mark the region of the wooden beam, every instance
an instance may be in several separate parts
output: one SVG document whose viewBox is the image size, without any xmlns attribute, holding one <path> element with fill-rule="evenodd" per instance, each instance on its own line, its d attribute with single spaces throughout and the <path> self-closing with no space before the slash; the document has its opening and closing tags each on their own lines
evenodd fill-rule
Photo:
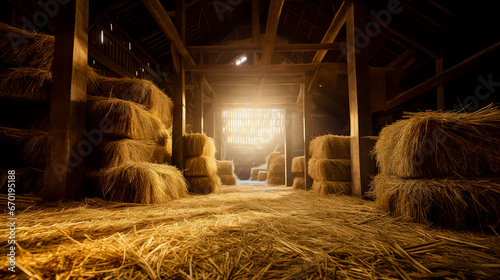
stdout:
<svg viewBox="0 0 500 280">
<path fill-rule="evenodd" d="M 310 160 L 309 149 L 310 141 L 312 140 L 313 136 L 311 127 L 312 123 L 312 105 L 313 107 L 312 97 L 311 93 L 306 91 L 309 86 L 311 79 L 310 77 L 306 76 L 306 83 L 302 86 L 304 91 L 303 100 L 303 133 L 304 145 L 305 167 L 304 173 L 305 183 L 305 189 L 307 190 L 312 188 L 312 179 L 307 172 L 308 168 L 309 158 Z"/>
<path fill-rule="evenodd" d="M 176 49 L 183 58 L 185 65 L 195 65 L 194 61 L 187 50 L 173 23 L 165 10 L 159 0 L 141 0 L 141 1 L 158 24 L 164 33 L 170 41 L 174 43 Z"/>
<path fill-rule="evenodd" d="M 410 89 L 400 94 L 390 101 L 386 102 L 385 110 L 389 110 L 410 100 L 436 87 L 454 79 L 482 65 L 491 61 L 491 59 L 499 56 L 500 46 L 500 42 L 497 42 L 474 55 L 455 65 L 444 71 L 440 74 L 433 77 Z"/>
<path fill-rule="evenodd" d="M 330 26 L 322 40 L 321 43 L 325 44 L 326 43 L 333 43 L 345 22 L 346 22 L 346 15 L 345 0 L 341 5 L 330 25 Z M 327 50 L 320 50 L 322 51 L 317 51 L 313 59 L 312 63 L 320 63 L 323 59 L 327 52 Z"/>
<path fill-rule="evenodd" d="M 252 44 L 255 45 L 259 45 L 260 47 L 260 0 L 252 0 Z M 257 53 L 255 50 L 253 53 L 253 64 L 256 65 L 258 64 L 258 58 Z"/>
<path fill-rule="evenodd" d="M 263 44 L 262 49 L 261 65 L 267 66 L 270 63 L 276 39 L 278 26 L 282 8 L 285 0 L 271 0 L 269 10 L 265 36 Z"/>
<path fill-rule="evenodd" d="M 440 110 L 444 111 L 445 110 L 444 91 L 444 84 L 442 84 L 437 86 L 437 93 L 436 91 L 437 97 L 437 109 Z M 443 73 L 443 58 L 441 55 L 441 58 L 435 60 L 435 63 L 436 75 L 439 75 Z"/>
<path fill-rule="evenodd" d="M 180 170 L 184 170 L 184 148 L 183 137 L 186 132 L 186 110 L 185 87 L 185 75 L 184 66 L 181 58 L 181 70 L 178 75 L 174 89 L 174 94 L 173 98 L 174 104 L 173 114 L 172 149 L 172 164 L 176 166 Z"/>
<path fill-rule="evenodd" d="M 310 71 L 314 71 L 318 65 L 306 63 L 304 64 L 278 64 L 268 65 L 266 68 L 259 65 L 208 65 L 186 66 L 186 71 L 196 72 L 200 72 L 207 76 L 216 76 L 220 75 L 224 76 L 253 75 L 276 74 L 274 75 L 293 76 L 303 74 Z M 346 63 L 336 62 L 330 63 L 322 63 L 321 67 L 333 69 L 345 69 Z"/>
<path fill-rule="evenodd" d="M 293 182 L 293 175 L 291 165 L 292 167 L 293 151 L 293 129 L 292 125 L 293 111 L 293 107 L 285 106 L 284 114 L 285 116 L 285 131 L 284 144 L 285 164 L 286 168 L 285 169 L 285 186 L 292 186 Z"/>
<path fill-rule="evenodd" d="M 390 63 L 388 64 L 386 68 L 390 68 L 399 69 L 402 71 L 406 70 L 409 67 L 416 61 L 416 56 L 414 51 L 410 49 L 408 49 L 400 55 Z"/>
<path fill-rule="evenodd" d="M 107 68 L 119 75 L 125 77 L 135 77 L 129 71 L 118 64 L 103 54 L 96 48 L 89 44 L 88 49 L 88 53 L 90 57 L 91 57 Z"/>
<path fill-rule="evenodd" d="M 84 160 L 88 153 L 96 143 L 102 141 L 102 132 L 98 131 L 90 137 L 96 138 L 84 139 L 83 134 L 85 130 L 86 100 L 88 73 L 87 69 L 88 57 L 88 35 L 89 13 L 89 2 L 85 0 L 76 0 L 60 6 L 60 12 L 54 17 L 55 35 L 55 49 L 52 69 L 53 75 L 50 98 L 50 117 L 47 161 L 44 174 L 44 183 L 41 193 L 44 200 L 55 201 L 63 199 L 78 199 L 84 194 L 84 175 L 85 171 Z"/>
<path fill-rule="evenodd" d="M 235 52 L 241 53 L 250 52 L 262 52 L 262 49 L 260 45 L 253 44 L 249 45 L 242 45 L 233 44 L 229 45 L 223 45 L 201 46 L 187 46 L 186 49 L 191 53 L 212 53 Z M 277 44 L 273 47 L 275 52 L 303 52 L 323 50 L 341 50 L 341 43 L 323 43 L 317 44 L 313 43 L 307 44 Z"/>
<path fill-rule="evenodd" d="M 348 0 L 346 4 L 346 21 L 347 45 L 352 47 L 347 49 L 347 62 L 349 101 L 351 141 L 351 185 L 352 195 L 361 197 L 369 190 L 369 184 L 374 173 L 374 167 L 370 153 L 372 149 L 371 142 L 364 136 L 371 136 L 372 130 L 370 95 L 368 82 L 368 58 L 366 52 L 362 52 L 356 53 L 357 43 L 356 37 L 358 31 L 363 32 L 366 22 L 367 13 L 365 1 L 360 0 Z"/>
<path fill-rule="evenodd" d="M 195 92 L 193 103 L 193 118 L 194 118 L 192 126 L 193 133 L 203 133 L 203 110 L 204 88 L 204 83 L 202 82 L 202 78 L 200 78 L 199 81 L 198 86 Z"/>
</svg>

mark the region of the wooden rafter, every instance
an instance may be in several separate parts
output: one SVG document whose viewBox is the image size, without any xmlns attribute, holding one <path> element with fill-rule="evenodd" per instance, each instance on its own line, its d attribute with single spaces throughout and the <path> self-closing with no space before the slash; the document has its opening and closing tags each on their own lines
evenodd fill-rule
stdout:
<svg viewBox="0 0 500 280">
<path fill-rule="evenodd" d="M 346 21 L 346 11 L 345 2 L 343 2 L 331 23 L 329 28 L 326 33 L 321 42 L 323 44 L 329 43 L 333 43 L 339 32 Z M 315 55 L 312 62 L 315 63 L 320 63 L 323 59 L 327 52 L 327 50 L 318 50 Z"/>
<path fill-rule="evenodd" d="M 285 0 L 272 0 L 270 5 L 267 23 L 266 28 L 266 32 L 262 48 L 262 52 L 261 65 L 268 65 L 270 62 L 274 48 L 275 43 L 277 34 L 277 30 L 281 13 L 282 8 Z"/>
<path fill-rule="evenodd" d="M 202 46 L 189 46 L 185 48 L 191 53 L 211 53 L 234 52 L 262 52 L 261 46 L 253 44 L 251 45 L 224 45 Z M 340 49 L 340 43 L 323 43 L 319 44 L 278 44 L 274 46 L 274 51 L 278 52 L 302 52 L 324 50 L 329 50 Z"/>
</svg>

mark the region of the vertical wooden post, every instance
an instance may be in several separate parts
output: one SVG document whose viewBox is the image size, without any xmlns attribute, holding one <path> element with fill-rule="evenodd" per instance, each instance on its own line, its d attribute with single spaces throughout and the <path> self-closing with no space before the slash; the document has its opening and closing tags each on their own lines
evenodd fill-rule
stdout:
<svg viewBox="0 0 500 280">
<path fill-rule="evenodd" d="M 291 168 L 292 164 L 293 144 L 293 130 L 292 123 L 293 113 L 293 109 L 289 106 L 284 109 L 285 123 L 285 148 L 286 170 L 286 186 L 292 186 L 293 182 L 293 176 Z"/>
<path fill-rule="evenodd" d="M 440 84 L 442 85 L 437 86 L 437 109 L 440 110 L 444 111 L 445 110 L 444 93 L 444 84 Z M 435 60 L 436 75 L 438 75 L 442 73 L 443 71 L 443 56 L 439 57 L 441 58 Z"/>
<path fill-rule="evenodd" d="M 214 115 L 213 104 L 210 104 L 207 110 L 204 111 L 204 116 L 203 120 L 204 124 L 203 128 L 206 135 L 212 138 L 214 138 L 215 134 L 214 125 Z"/>
<path fill-rule="evenodd" d="M 175 84 L 173 100 L 174 101 L 172 147 L 172 164 L 176 166 L 180 170 L 184 170 L 184 148 L 183 137 L 186 132 L 186 112 L 185 89 L 185 74 L 184 59 L 180 58 L 180 69 Z M 185 19 L 184 2 L 183 0 L 177 0 L 176 5 L 176 28 L 184 44 Z M 171 49 L 173 53 L 175 50 Z"/>
<path fill-rule="evenodd" d="M 351 156 L 352 194 L 356 196 L 361 196 L 369 189 L 369 183 L 374 172 L 374 166 L 370 154 L 373 142 L 362 137 L 372 135 L 372 123 L 370 103 L 370 96 L 368 84 L 368 62 L 366 49 L 361 48 L 363 44 L 367 44 L 363 40 L 365 36 L 359 33 L 365 29 L 367 14 L 365 2 L 360 0 L 348 0 L 347 5 L 346 23 L 347 41 L 347 61 L 348 83 L 351 136 Z"/>
<path fill-rule="evenodd" d="M 60 6 L 60 11 L 54 18 L 55 34 L 55 50 L 52 69 L 53 73 L 52 88 L 50 97 L 50 116 L 48 150 L 48 156 L 44 176 L 44 185 L 42 191 L 42 196 L 45 200 L 52 201 L 63 199 L 74 199 L 83 195 L 83 181 L 85 169 L 84 159 L 96 145 L 91 139 L 83 140 L 83 134 L 85 127 L 86 103 L 86 95 L 88 75 L 87 67 L 88 53 L 88 38 L 89 2 L 85 0 L 76 0 Z M 102 135 L 97 135 L 97 141 L 102 141 Z"/>
<path fill-rule="evenodd" d="M 204 88 L 204 84 L 201 79 L 202 78 L 198 79 L 198 85 L 193 101 L 193 121 L 192 128 L 194 133 L 203 133 L 203 108 Z"/>
<path fill-rule="evenodd" d="M 306 84 L 301 84 L 302 89 L 304 93 L 303 96 L 303 125 L 304 145 L 305 167 L 304 173 L 305 183 L 305 188 L 309 190 L 312 186 L 312 179 L 309 175 L 307 171 L 308 167 L 308 162 L 310 157 L 309 152 L 309 144 L 312 139 L 311 122 L 312 98 L 312 94 L 307 90 L 311 81 L 310 75 L 306 75 Z"/>
<path fill-rule="evenodd" d="M 222 126 L 222 114 L 221 109 L 217 108 L 213 111 L 215 112 L 214 117 L 214 127 L 215 133 L 214 138 L 216 145 L 217 152 L 216 153 L 216 158 L 219 160 L 223 160 L 223 155 L 225 154 L 223 150 Z"/>
</svg>

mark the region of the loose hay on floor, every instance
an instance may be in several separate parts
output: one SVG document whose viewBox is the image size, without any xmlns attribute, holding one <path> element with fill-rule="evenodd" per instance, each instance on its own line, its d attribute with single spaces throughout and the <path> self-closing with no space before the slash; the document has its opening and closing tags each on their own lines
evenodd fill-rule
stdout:
<svg viewBox="0 0 500 280">
<path fill-rule="evenodd" d="M 311 140 L 309 147 L 309 152 L 312 158 L 323 159 L 350 159 L 350 136 L 341 136 L 328 134 L 328 135 L 319 136 Z"/>
<path fill-rule="evenodd" d="M 234 175 L 218 175 L 221 181 L 222 185 L 236 185 L 237 181 L 237 177 L 233 174 Z"/>
<path fill-rule="evenodd" d="M 405 118 L 383 128 L 373 151 L 376 157 L 377 163 L 382 173 L 392 174 L 404 178 L 426 178 L 447 177 L 459 175 L 465 177 L 494 177 L 500 175 L 500 128 L 500 108 L 488 106 L 480 110 L 470 113 L 440 112 L 430 112 L 406 113 Z"/>
<path fill-rule="evenodd" d="M 221 181 L 219 177 L 217 176 L 213 176 L 209 177 L 186 177 L 187 180 L 189 185 L 190 191 L 191 192 L 197 194 L 205 194 L 218 193 L 220 189 L 221 185 Z"/>
<path fill-rule="evenodd" d="M 165 164 L 159 164 L 140 162 L 129 162 L 116 167 L 109 168 L 91 172 L 87 175 L 96 183 L 97 191 L 100 196 L 107 200 L 122 202 L 126 202 L 148 204 L 160 204 L 187 196 L 187 187 L 182 173 L 176 167 Z"/>
<path fill-rule="evenodd" d="M 236 187 L 213 196 L 192 196 L 163 205 L 142 205 L 108 202 L 98 199 L 87 199 L 81 202 L 35 204 L 27 211 L 19 212 L 16 242 L 20 253 L 16 257 L 20 277 L 39 279 L 76 279 L 80 278 L 109 279 L 305 279 L 446 279 L 498 279 L 500 272 L 499 236 L 433 229 L 425 225 L 412 223 L 392 217 L 380 209 L 372 202 L 346 196 L 320 196 L 312 192 L 292 191 L 286 187 Z M 7 270 L 8 262 L 0 262 L 0 278 L 7 279 L 13 275 Z M 2 226 L 0 236 L 8 236 L 10 230 Z"/>
<path fill-rule="evenodd" d="M 308 173 L 314 180 L 323 181 L 334 181 L 351 182 L 351 161 L 347 159 L 320 159 L 310 158 L 308 166 Z"/>
<path fill-rule="evenodd" d="M 52 73 L 48 70 L 22 67 L 20 68 L 8 68 L 0 70 L 0 97 L 13 100 L 24 101 L 47 102 L 50 100 L 50 95 L 52 80 Z"/>
<path fill-rule="evenodd" d="M 159 141 L 165 138 L 165 127 L 158 118 L 148 113 L 143 106 L 135 103 L 114 98 L 110 98 L 91 96 L 87 96 L 87 121 L 89 129 L 99 129 L 106 137 L 115 138 L 128 138 L 140 140 L 152 140 Z"/>
<path fill-rule="evenodd" d="M 195 134 L 188 134 L 183 136 L 184 142 L 184 147 L 185 155 L 189 157 L 203 156 L 214 157 L 216 150 L 214 140 L 206 135 L 197 133 Z"/>
<path fill-rule="evenodd" d="M 483 228 L 491 226 L 500 228 L 500 186 L 500 178 L 482 179 L 455 179 L 451 178 L 437 179 L 405 179 L 385 174 L 378 174 L 372 183 L 373 189 L 373 194 L 376 199 L 377 204 L 394 215 L 412 219 L 416 222 L 457 229 L 472 228 Z"/>
<path fill-rule="evenodd" d="M 189 157 L 185 158 L 185 168 L 184 172 L 185 176 L 189 176 L 193 177 L 200 176 L 205 176 L 212 177 L 217 174 L 217 166 L 216 159 L 212 157 L 202 156 L 196 157 Z"/>
<path fill-rule="evenodd" d="M 303 156 L 299 157 L 294 157 L 292 160 L 291 172 L 294 173 L 304 173 L 305 171 L 305 157 Z"/>
<path fill-rule="evenodd" d="M 161 119 L 164 124 L 168 127 L 172 127 L 172 112 L 173 104 L 172 100 L 151 81 L 142 79 L 125 77 L 117 78 L 105 77 L 97 74 L 92 76 L 92 83 L 89 84 L 88 89 L 88 95 L 117 98 L 122 100 L 131 101 L 140 104 L 153 115 Z"/>
<path fill-rule="evenodd" d="M 234 173 L 234 165 L 233 161 L 217 161 L 217 174 L 220 175 L 233 175 Z"/>
<path fill-rule="evenodd" d="M 314 180 L 313 183 L 312 187 L 312 191 L 323 195 L 332 194 L 347 194 L 347 195 L 351 194 L 351 183 L 349 182 L 333 181 L 320 181 Z"/>
</svg>

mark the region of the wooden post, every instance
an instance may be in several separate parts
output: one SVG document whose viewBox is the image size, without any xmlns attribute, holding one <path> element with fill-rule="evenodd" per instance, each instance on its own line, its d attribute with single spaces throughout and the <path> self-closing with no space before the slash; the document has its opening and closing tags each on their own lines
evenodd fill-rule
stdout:
<svg viewBox="0 0 500 280">
<path fill-rule="evenodd" d="M 304 171 L 305 185 L 306 190 L 312 188 L 312 178 L 308 175 L 307 168 L 308 170 L 309 152 L 309 144 L 312 139 L 311 122 L 312 98 L 311 92 L 307 92 L 306 88 L 309 88 L 309 84 L 311 81 L 311 75 L 306 75 L 306 84 L 301 84 L 301 87 L 305 87 L 302 89 L 304 91 L 303 100 L 303 120 L 304 142 L 305 169 Z"/>
<path fill-rule="evenodd" d="M 372 124 L 370 102 L 370 94 L 368 84 L 368 65 L 367 52 L 361 48 L 356 52 L 358 45 L 367 42 L 362 42 L 364 36 L 357 33 L 365 29 L 367 14 L 365 2 L 360 0 L 348 0 L 347 4 L 346 19 L 347 45 L 347 58 L 348 80 L 349 101 L 351 136 L 351 171 L 352 179 L 351 183 L 353 195 L 361 197 L 368 189 L 370 180 L 374 172 L 374 167 L 371 159 L 370 152 L 372 149 L 372 142 L 368 139 L 362 137 L 372 135 Z"/>
<path fill-rule="evenodd" d="M 292 186 L 293 182 L 293 174 L 291 169 L 293 156 L 292 157 L 293 151 L 293 128 L 292 124 L 293 114 L 293 107 L 287 106 L 284 113 L 285 119 L 285 148 L 286 170 L 286 186 Z"/>
<path fill-rule="evenodd" d="M 442 84 L 437 86 L 437 109 L 440 110 L 444 111 L 445 110 L 444 93 L 444 84 Z M 439 57 L 441 58 L 435 60 L 436 74 L 436 76 L 442 74 L 443 72 L 443 56 Z"/>
<path fill-rule="evenodd" d="M 219 160 L 223 160 L 223 156 L 225 153 L 223 152 L 222 125 L 222 113 L 221 111 L 218 107 L 216 110 L 215 108 L 214 123 L 214 127 L 215 133 L 214 138 L 216 145 L 216 150 L 217 150 L 216 154 L 216 158 Z"/>
<path fill-rule="evenodd" d="M 213 104 L 210 104 L 208 109 L 204 111 L 204 117 L 203 119 L 204 125 L 203 127 L 204 131 L 208 137 L 214 138 L 215 134 L 214 125 L 214 115 Z"/>
<path fill-rule="evenodd" d="M 204 84 L 200 78 L 198 84 L 198 85 L 193 101 L 193 120 L 192 129 L 194 133 L 203 133 L 203 108 L 204 88 Z"/>
<path fill-rule="evenodd" d="M 84 157 L 88 155 L 102 140 L 102 133 L 86 132 L 85 127 L 86 103 L 86 94 L 88 75 L 87 67 L 88 51 L 89 2 L 85 0 L 76 0 L 60 6 L 60 12 L 54 17 L 55 34 L 55 50 L 52 70 L 53 74 L 52 87 L 50 98 L 50 116 L 48 150 L 48 156 L 44 176 L 44 185 L 42 191 L 42 196 L 45 200 L 52 201 L 63 199 L 75 199 L 83 195 L 83 181 L 85 169 L 84 162 Z M 83 135 L 84 131 L 88 135 L 88 139 L 84 139 Z"/>
<path fill-rule="evenodd" d="M 176 166 L 180 170 L 184 170 L 184 148 L 183 137 L 186 132 L 186 110 L 185 87 L 185 73 L 184 58 L 180 58 L 180 70 L 177 78 L 175 82 L 175 89 L 173 99 L 174 102 L 172 144 L 172 164 Z M 176 5 L 176 28 L 183 44 L 184 42 L 185 21 L 184 0 L 177 0 Z"/>
</svg>

